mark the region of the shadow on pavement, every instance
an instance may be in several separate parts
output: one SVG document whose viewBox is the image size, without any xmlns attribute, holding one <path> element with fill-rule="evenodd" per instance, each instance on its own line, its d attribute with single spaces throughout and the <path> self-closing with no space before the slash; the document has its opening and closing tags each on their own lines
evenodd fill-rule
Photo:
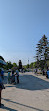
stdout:
<svg viewBox="0 0 49 111">
<path fill-rule="evenodd" d="M 20 89 L 33 90 L 38 90 L 49 89 L 49 82 L 41 79 L 41 78 L 36 77 L 32 75 L 24 75 L 26 74 L 22 75 L 19 77 L 20 81 L 20 83 L 15 85 L 10 85 L 12 84 L 5 86 L 10 88 L 13 87 L 20 88 Z M 5 77 L 4 80 L 4 84 L 7 84 L 7 77 Z"/>
<path fill-rule="evenodd" d="M 5 86 L 10 88 L 12 87 L 15 87 L 15 85 L 11 85 L 10 83 L 10 86 Z"/>
<path fill-rule="evenodd" d="M 20 83 L 18 84 L 16 84 L 16 88 L 24 89 L 31 90 L 38 90 L 49 89 L 49 82 L 41 79 L 32 75 L 24 75 L 20 77 Z"/>
<path fill-rule="evenodd" d="M 0 109 L 5 109 L 7 111 L 7 110 L 10 111 L 19 111 L 5 106 L 3 104 Z"/>
<path fill-rule="evenodd" d="M 1 98 L 4 100 L 8 102 L 12 102 L 12 103 L 20 105 L 25 107 L 30 108 L 34 110 L 41 111 L 45 111 L 37 108 L 35 108 L 31 106 L 26 105 L 16 102 L 9 100 L 11 99 L 7 99 Z M 16 111 L 18 110 L 14 110 L 9 108 L 9 110 L 6 106 L 5 108 L 6 108 L 10 111 Z M 3 108 L 4 108 L 4 107 L 3 106 Z"/>
</svg>

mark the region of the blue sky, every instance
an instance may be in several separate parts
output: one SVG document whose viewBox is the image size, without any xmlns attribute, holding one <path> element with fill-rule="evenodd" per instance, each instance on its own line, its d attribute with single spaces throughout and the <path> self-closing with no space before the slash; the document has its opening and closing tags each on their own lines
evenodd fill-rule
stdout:
<svg viewBox="0 0 49 111">
<path fill-rule="evenodd" d="M 49 0 L 0 0 L 0 55 L 2 55 L 6 61 L 16 62 L 18 64 L 19 59 L 23 60 L 22 61 L 22 64 L 26 64 L 28 63 L 28 59 L 29 59 L 29 63 L 33 62 L 34 61 L 35 61 L 34 57 L 36 53 L 36 45 L 42 36 L 45 34 L 48 38 L 49 40 Z"/>
</svg>

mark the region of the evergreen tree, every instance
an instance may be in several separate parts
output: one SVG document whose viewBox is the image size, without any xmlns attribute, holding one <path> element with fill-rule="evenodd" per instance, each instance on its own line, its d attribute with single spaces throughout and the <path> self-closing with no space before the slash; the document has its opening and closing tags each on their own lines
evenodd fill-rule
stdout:
<svg viewBox="0 0 49 111">
<path fill-rule="evenodd" d="M 37 47 L 36 53 L 37 51 L 36 56 L 38 66 L 42 67 L 41 66 L 41 64 L 43 65 L 46 64 L 46 62 L 49 58 L 49 43 L 46 36 L 44 34 L 43 36 L 38 43 L 36 49 Z M 42 60 L 43 62 L 43 64 L 42 64 Z"/>
</svg>

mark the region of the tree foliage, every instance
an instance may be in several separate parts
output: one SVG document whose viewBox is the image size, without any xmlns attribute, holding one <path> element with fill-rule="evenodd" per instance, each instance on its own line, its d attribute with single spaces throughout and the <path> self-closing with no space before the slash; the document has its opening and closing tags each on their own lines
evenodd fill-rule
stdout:
<svg viewBox="0 0 49 111">
<path fill-rule="evenodd" d="M 39 41 L 36 48 L 37 48 L 36 53 L 37 65 L 37 67 L 44 67 L 42 65 L 46 64 L 46 62 L 49 58 L 49 43 L 46 36 L 44 34 L 43 36 Z"/>
<path fill-rule="evenodd" d="M 7 65 L 3 67 L 7 70 L 12 68 L 13 66 L 13 65 L 10 61 L 5 64 Z"/>
<path fill-rule="evenodd" d="M 13 67 L 17 67 L 17 65 L 14 61 L 13 66 Z"/>
<path fill-rule="evenodd" d="M 32 63 L 28 66 L 31 68 L 33 68 L 33 63 Z"/>
</svg>

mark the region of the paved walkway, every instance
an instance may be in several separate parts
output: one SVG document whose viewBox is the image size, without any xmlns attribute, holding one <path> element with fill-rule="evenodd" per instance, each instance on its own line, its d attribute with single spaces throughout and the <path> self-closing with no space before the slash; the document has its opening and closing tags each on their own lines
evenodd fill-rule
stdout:
<svg viewBox="0 0 49 111">
<path fill-rule="evenodd" d="M 6 89 L 2 91 L 2 104 L 4 104 L 4 107 L 3 105 L 1 109 L 0 107 L 0 111 L 49 111 L 49 79 L 45 79 L 47 78 L 44 76 L 38 76 L 30 72 L 22 74 L 20 74 L 20 83 L 15 85 L 10 84 L 6 84 L 7 83 L 6 79 L 7 80 L 5 77 L 5 82 Z"/>
</svg>

